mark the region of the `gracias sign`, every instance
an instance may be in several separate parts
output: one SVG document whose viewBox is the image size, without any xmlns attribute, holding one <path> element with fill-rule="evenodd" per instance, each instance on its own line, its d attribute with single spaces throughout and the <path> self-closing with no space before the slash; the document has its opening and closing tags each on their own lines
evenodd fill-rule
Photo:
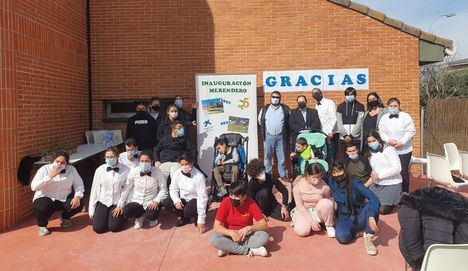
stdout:
<svg viewBox="0 0 468 271">
<path fill-rule="evenodd" d="M 272 92 L 276 90 L 281 92 L 296 91 L 310 91 L 316 87 L 322 90 L 344 90 L 348 87 L 353 87 L 358 90 L 368 90 L 369 78 L 368 69 L 364 68 L 362 69 L 344 69 L 322 70 L 306 70 L 284 71 L 269 71 L 263 72 L 263 84 L 265 92 Z"/>
</svg>

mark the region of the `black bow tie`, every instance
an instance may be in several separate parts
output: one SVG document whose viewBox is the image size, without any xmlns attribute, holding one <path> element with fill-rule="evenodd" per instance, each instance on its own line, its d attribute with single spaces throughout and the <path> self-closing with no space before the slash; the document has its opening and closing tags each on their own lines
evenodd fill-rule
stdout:
<svg viewBox="0 0 468 271">
<path fill-rule="evenodd" d="M 112 170 L 116 172 L 120 171 L 119 170 L 119 168 L 117 167 L 111 168 L 113 167 L 107 167 L 107 171 L 112 171 Z"/>
<path fill-rule="evenodd" d="M 191 172 L 187 173 L 181 172 L 182 174 L 189 178 L 191 178 Z"/>
<path fill-rule="evenodd" d="M 140 176 L 143 177 L 144 175 L 151 176 L 151 171 L 147 171 L 149 172 L 140 172 Z"/>
<path fill-rule="evenodd" d="M 133 155 L 133 158 L 138 158 L 138 154 L 134 154 L 136 155 Z"/>
<path fill-rule="evenodd" d="M 390 119 L 395 118 L 399 118 L 399 115 L 397 114 L 395 115 L 390 115 L 389 117 Z"/>
<path fill-rule="evenodd" d="M 318 101 L 317 105 L 321 105 L 320 101 L 319 103 Z"/>
<path fill-rule="evenodd" d="M 61 174 L 65 174 L 66 170 L 64 169 L 59 172 Z"/>
</svg>

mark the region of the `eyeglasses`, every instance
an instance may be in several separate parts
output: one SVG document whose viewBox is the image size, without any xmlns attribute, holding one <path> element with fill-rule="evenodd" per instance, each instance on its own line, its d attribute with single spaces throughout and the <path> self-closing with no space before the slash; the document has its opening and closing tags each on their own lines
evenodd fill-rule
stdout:
<svg viewBox="0 0 468 271">
<path fill-rule="evenodd" d="M 280 96 L 272 96 L 272 98 L 278 98 L 279 100 Z"/>
</svg>

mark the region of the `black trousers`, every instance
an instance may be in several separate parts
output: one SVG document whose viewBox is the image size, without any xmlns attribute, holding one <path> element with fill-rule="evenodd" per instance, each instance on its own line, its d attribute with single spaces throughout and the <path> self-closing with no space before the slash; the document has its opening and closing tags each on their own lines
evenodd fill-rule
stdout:
<svg viewBox="0 0 468 271">
<path fill-rule="evenodd" d="M 271 217 L 277 220 L 283 221 L 283 218 L 281 212 L 281 204 L 279 204 L 273 194 L 267 189 L 260 189 L 255 195 L 255 200 L 263 214 L 267 216 L 267 217 Z"/>
<path fill-rule="evenodd" d="M 174 203 L 170 197 L 169 197 L 164 200 L 164 204 L 168 210 L 176 214 L 178 217 L 183 218 L 195 218 L 195 220 L 198 216 L 197 203 L 197 199 L 195 198 L 192 199 L 187 202 L 185 199 L 181 199 L 182 203 L 184 206 L 183 210 L 176 209 Z"/>
<path fill-rule="evenodd" d="M 338 133 L 335 133 L 331 139 L 328 138 L 327 140 L 328 148 L 328 157 L 327 159 L 329 163 L 330 163 L 337 160 L 338 150 L 339 141 L 339 137 L 340 137 Z"/>
<path fill-rule="evenodd" d="M 412 155 L 412 152 L 409 153 L 400 155 L 399 156 L 399 157 L 401 165 L 401 175 L 403 180 L 402 185 L 402 191 L 405 192 L 409 192 L 409 167 Z"/>
<path fill-rule="evenodd" d="M 104 233 L 108 231 L 117 232 L 121 230 L 125 221 L 124 216 L 125 215 L 121 214 L 117 217 L 113 217 L 112 213 L 116 207 L 115 205 L 108 207 L 100 202 L 98 200 L 95 210 L 93 218 L 93 230 L 99 234 Z"/>
<path fill-rule="evenodd" d="M 46 227 L 49 219 L 50 219 L 54 212 L 59 211 L 63 211 L 61 217 L 65 219 L 69 219 L 78 213 L 83 209 L 83 199 L 80 200 L 80 204 L 76 209 L 71 209 L 71 202 L 74 197 L 74 191 L 67 196 L 66 202 L 62 202 L 58 200 L 53 200 L 47 197 L 37 198 L 39 199 L 34 200 L 33 205 L 33 213 L 37 221 L 37 225 L 41 227 Z"/>
<path fill-rule="evenodd" d="M 154 210 L 149 209 L 149 205 L 145 210 L 141 204 L 135 202 L 131 202 L 127 204 L 126 204 L 124 208 L 124 215 L 128 217 L 137 218 L 144 216 L 151 221 L 152 221 L 156 220 L 159 216 L 160 207 L 158 204 L 158 208 Z"/>
</svg>

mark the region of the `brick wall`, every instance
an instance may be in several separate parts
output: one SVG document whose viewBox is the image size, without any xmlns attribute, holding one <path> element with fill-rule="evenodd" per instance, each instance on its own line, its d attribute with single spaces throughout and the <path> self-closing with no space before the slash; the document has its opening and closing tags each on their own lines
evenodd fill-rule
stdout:
<svg viewBox="0 0 468 271">
<path fill-rule="evenodd" d="M 0 149 L 2 154 L 0 168 L 1 174 L 0 193 L 0 231 L 10 227 L 31 214 L 31 205 L 32 193 L 29 186 L 22 187 L 16 179 L 16 172 L 19 159 L 26 155 L 38 155 L 42 148 L 59 145 L 65 142 L 83 143 L 84 133 L 87 126 L 87 64 L 86 29 L 86 8 L 85 1 L 65 0 L 61 1 L 11 0 L 3 0 L 0 6 L 2 17 L 0 22 L 2 61 L 1 108 L 2 118 L 0 131 L 2 145 Z"/>
</svg>

